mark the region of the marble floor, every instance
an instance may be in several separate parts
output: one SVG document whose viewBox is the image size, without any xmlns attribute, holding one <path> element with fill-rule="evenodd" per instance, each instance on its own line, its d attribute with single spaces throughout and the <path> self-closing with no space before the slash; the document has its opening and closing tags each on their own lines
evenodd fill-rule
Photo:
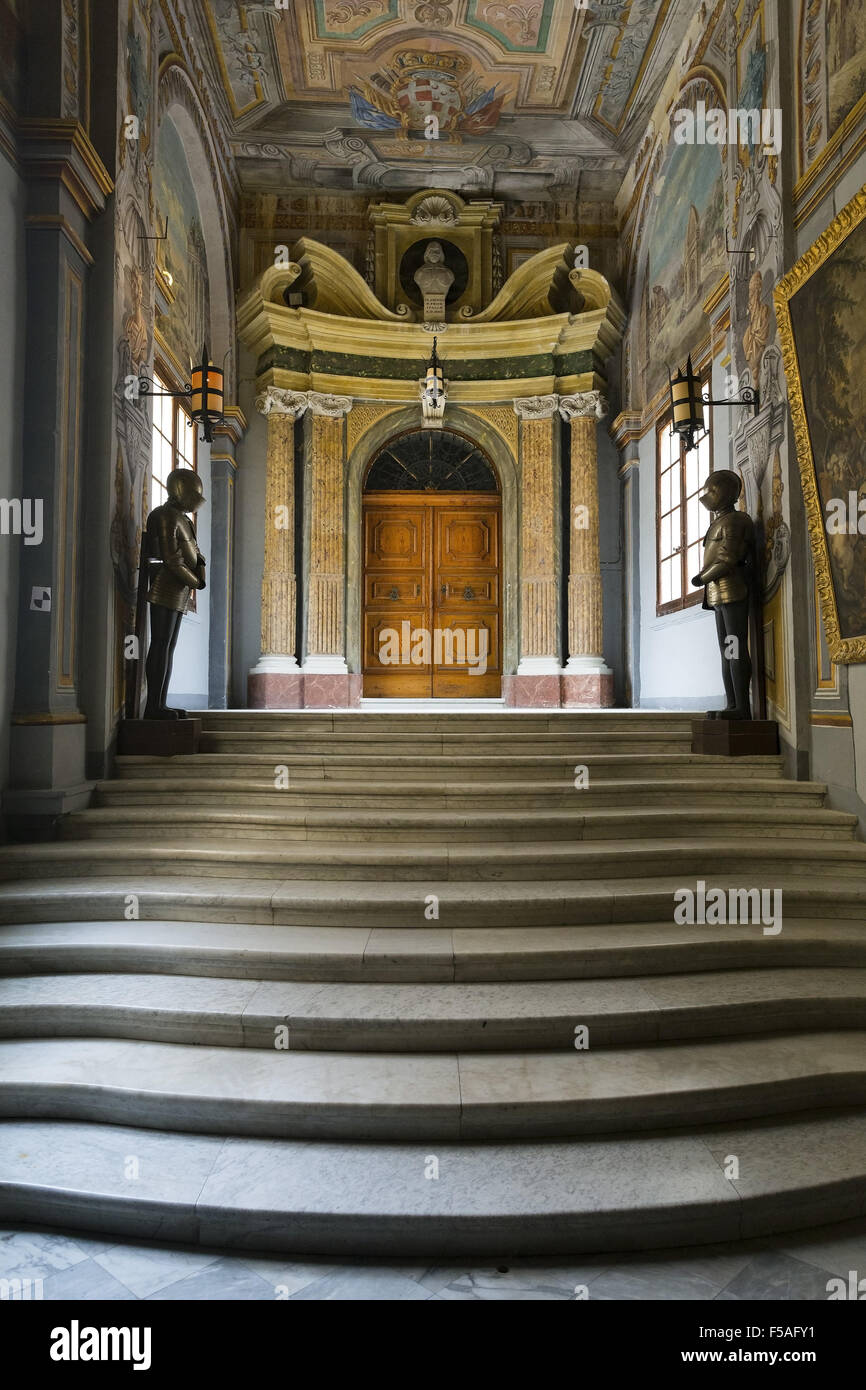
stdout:
<svg viewBox="0 0 866 1390">
<path fill-rule="evenodd" d="M 0 1228 L 0 1280 L 42 1280 L 41 1295 L 47 1301 L 83 1300 L 268 1301 L 292 1299 L 335 1301 L 509 1300 L 712 1301 L 753 1300 L 826 1301 L 828 1280 L 839 1275 L 848 1283 L 850 1270 L 866 1277 L 866 1218 L 801 1233 L 731 1244 L 593 1258 L 534 1258 L 442 1264 L 378 1260 L 288 1259 L 139 1241 L 121 1241 L 27 1227 Z"/>
</svg>

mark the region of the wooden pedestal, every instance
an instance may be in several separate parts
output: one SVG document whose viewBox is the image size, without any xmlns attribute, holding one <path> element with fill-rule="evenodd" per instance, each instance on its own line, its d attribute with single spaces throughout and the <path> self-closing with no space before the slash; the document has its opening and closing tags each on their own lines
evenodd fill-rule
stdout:
<svg viewBox="0 0 866 1390">
<path fill-rule="evenodd" d="M 119 727 L 117 753 L 124 756 L 146 756 L 165 757 L 194 754 L 198 752 L 202 731 L 202 719 L 188 719 L 174 720 L 122 720 Z"/>
<path fill-rule="evenodd" d="M 779 754 L 778 724 L 774 721 L 742 721 L 720 719 L 695 721 L 692 725 L 692 753 L 727 756 L 770 756 Z"/>
</svg>

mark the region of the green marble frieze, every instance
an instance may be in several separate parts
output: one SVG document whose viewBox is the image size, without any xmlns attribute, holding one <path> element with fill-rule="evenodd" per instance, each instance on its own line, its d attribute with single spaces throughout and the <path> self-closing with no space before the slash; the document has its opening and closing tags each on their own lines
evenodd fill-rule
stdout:
<svg viewBox="0 0 866 1390">
<path fill-rule="evenodd" d="M 427 362 L 421 359 L 365 356 L 313 350 L 308 352 L 293 348 L 274 346 L 259 359 L 256 374 L 261 375 L 274 368 L 305 374 L 314 373 L 327 376 L 409 381 L 419 379 L 423 374 Z M 447 379 L 453 381 L 474 381 L 530 379 L 547 376 L 565 377 L 591 372 L 596 364 L 592 349 L 563 355 L 546 353 L 517 357 L 467 360 L 445 359 Z"/>
</svg>

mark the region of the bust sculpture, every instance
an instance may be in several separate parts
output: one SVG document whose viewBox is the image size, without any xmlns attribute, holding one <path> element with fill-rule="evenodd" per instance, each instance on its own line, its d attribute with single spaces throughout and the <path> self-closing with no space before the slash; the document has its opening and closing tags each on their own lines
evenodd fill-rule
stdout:
<svg viewBox="0 0 866 1390">
<path fill-rule="evenodd" d="M 169 708 L 166 703 L 174 654 L 182 619 L 192 591 L 205 589 L 205 559 L 199 550 L 189 513 L 197 511 L 204 501 L 201 477 L 191 469 L 174 469 L 166 480 L 168 500 L 148 515 L 142 545 L 141 565 L 153 576 L 147 594 L 150 616 L 150 642 L 146 662 L 147 698 L 144 718 L 150 720 L 185 718 L 185 711 Z"/>
<path fill-rule="evenodd" d="M 455 278 L 454 274 L 446 264 L 444 250 L 440 241 L 434 240 L 429 242 L 425 250 L 423 263 L 415 273 L 414 280 L 421 291 L 424 301 L 424 317 L 427 322 L 443 320 L 445 315 L 445 302 Z"/>
<path fill-rule="evenodd" d="M 754 524 L 747 512 L 737 510 L 736 505 L 742 490 L 742 479 L 730 470 L 711 472 L 699 500 L 714 516 L 704 540 L 703 564 L 700 573 L 691 580 L 693 587 L 705 587 L 703 608 L 715 611 L 727 705 L 723 710 L 709 712 L 708 717 L 735 720 L 752 720 L 750 686 L 752 671 L 748 642 L 752 579 L 754 568 L 755 539 Z"/>
</svg>

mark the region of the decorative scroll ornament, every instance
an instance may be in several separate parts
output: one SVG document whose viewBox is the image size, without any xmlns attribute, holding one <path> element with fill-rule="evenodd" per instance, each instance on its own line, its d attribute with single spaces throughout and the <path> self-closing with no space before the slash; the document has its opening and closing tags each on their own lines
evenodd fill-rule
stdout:
<svg viewBox="0 0 866 1390">
<path fill-rule="evenodd" d="M 558 408 L 559 396 L 552 394 L 552 395 L 518 398 L 513 401 L 514 410 L 520 419 L 525 420 L 545 419 L 551 418 Z"/>
<path fill-rule="evenodd" d="M 588 417 L 595 416 L 598 420 L 604 418 L 609 406 L 602 396 L 600 391 L 589 391 L 559 398 L 559 413 L 564 420 L 570 420 L 576 417 Z"/>
<path fill-rule="evenodd" d="M 331 418 L 340 418 L 348 413 L 352 409 L 353 401 L 351 397 L 319 393 L 311 391 L 307 393 L 309 407 L 313 416 L 325 416 Z"/>
<path fill-rule="evenodd" d="M 265 416 L 275 413 L 289 415 L 296 419 L 303 414 L 308 407 L 307 393 L 301 393 L 279 387 L 271 386 L 256 398 L 256 409 Z"/>
</svg>

